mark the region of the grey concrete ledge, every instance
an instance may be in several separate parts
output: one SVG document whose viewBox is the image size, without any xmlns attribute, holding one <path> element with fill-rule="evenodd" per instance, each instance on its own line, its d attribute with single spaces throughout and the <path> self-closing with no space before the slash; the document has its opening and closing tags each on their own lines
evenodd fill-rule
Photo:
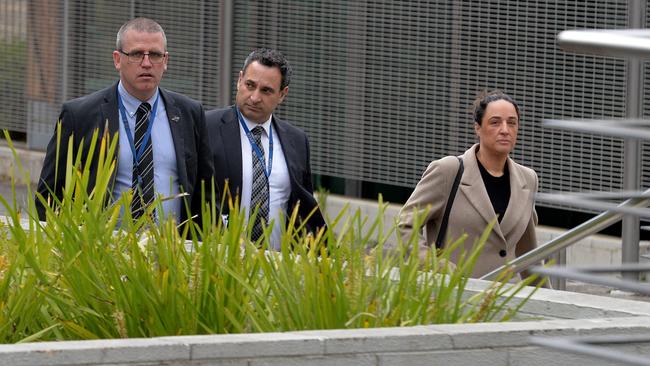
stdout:
<svg viewBox="0 0 650 366">
<path fill-rule="evenodd" d="M 184 365 L 207 364 L 211 365 L 265 363 L 280 364 L 329 364 L 335 361 L 347 362 L 352 359 L 365 360 L 364 364 L 379 365 L 378 360 L 384 357 L 399 363 L 427 352 L 438 352 L 441 364 L 468 364 L 474 351 L 489 349 L 500 359 L 507 360 L 510 352 L 519 352 L 523 349 L 541 350 L 528 344 L 528 337 L 532 335 L 543 336 L 560 336 L 618 334 L 632 335 L 647 334 L 650 327 L 650 317 L 633 317 L 629 318 L 614 318 L 528 322 L 436 325 L 399 328 L 312 331 L 256 334 L 165 337 L 146 339 L 129 339 L 33 343 L 13 345 L 0 345 L 0 364 L 21 366 L 34 365 L 66 366 L 96 364 L 109 365 Z M 635 347 L 648 347 L 648 345 L 635 345 Z"/>
<path fill-rule="evenodd" d="M 502 323 L 450 324 L 394 328 L 300 331 L 276 333 L 164 337 L 145 339 L 128 339 L 32 343 L 0 346 L 0 365 L 34 365 L 71 366 L 80 365 L 175 365 L 179 366 L 212 365 L 325 365 L 348 364 L 372 365 L 401 364 L 424 364 L 433 357 L 442 364 L 449 365 L 475 364 L 481 360 L 480 354 L 485 352 L 489 365 L 511 365 L 535 363 L 544 359 L 549 351 L 529 344 L 528 336 L 564 336 L 616 334 L 623 335 L 646 335 L 650 333 L 650 303 L 563 292 L 541 288 L 523 308 L 524 312 L 540 319 L 566 312 L 566 305 L 572 302 L 574 319 L 545 319 Z M 587 361 L 577 356 L 560 356 L 560 365 Z M 470 291 L 478 291 L 489 285 L 485 281 L 471 280 Z M 650 352 L 650 344 L 635 344 L 626 346 L 638 352 Z M 617 317 L 600 316 L 611 313 Z M 536 313 L 541 309 L 543 314 Z"/>
</svg>

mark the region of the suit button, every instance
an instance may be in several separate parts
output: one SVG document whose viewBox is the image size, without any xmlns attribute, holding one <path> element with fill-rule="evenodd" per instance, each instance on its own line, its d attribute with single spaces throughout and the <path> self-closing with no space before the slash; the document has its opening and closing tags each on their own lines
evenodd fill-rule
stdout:
<svg viewBox="0 0 650 366">
<path fill-rule="evenodd" d="M 502 257 L 506 257 L 507 253 L 505 249 L 504 251 L 503 249 L 499 251 L 499 255 Z"/>
</svg>

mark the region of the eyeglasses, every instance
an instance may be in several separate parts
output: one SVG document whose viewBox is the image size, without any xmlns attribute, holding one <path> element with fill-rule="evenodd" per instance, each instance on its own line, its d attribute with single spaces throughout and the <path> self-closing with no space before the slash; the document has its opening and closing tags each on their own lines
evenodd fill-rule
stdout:
<svg viewBox="0 0 650 366">
<path fill-rule="evenodd" d="M 129 63 L 140 63 L 143 61 L 145 56 L 148 56 L 149 60 L 152 64 L 158 64 L 162 63 L 166 55 L 165 53 L 151 52 L 135 51 L 128 53 L 120 49 L 119 52 L 127 56 Z"/>
</svg>

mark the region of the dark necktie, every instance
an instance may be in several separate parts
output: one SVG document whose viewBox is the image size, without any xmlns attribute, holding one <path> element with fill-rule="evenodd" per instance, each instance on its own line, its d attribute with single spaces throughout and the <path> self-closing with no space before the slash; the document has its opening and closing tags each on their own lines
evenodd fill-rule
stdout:
<svg viewBox="0 0 650 366">
<path fill-rule="evenodd" d="M 139 218 L 144 212 L 147 206 L 153 202 L 154 198 L 154 185 L 153 154 L 151 137 L 150 135 L 139 159 L 134 158 L 133 170 L 132 187 L 134 194 L 131 209 L 134 220 Z M 136 152 L 140 151 L 145 136 L 150 122 L 149 119 L 151 108 L 150 104 L 145 102 L 140 105 L 136 113 L 136 118 L 134 144 Z"/>
<path fill-rule="evenodd" d="M 250 208 L 251 212 L 258 208 L 258 213 L 251 232 L 251 238 L 254 242 L 263 234 L 264 226 L 268 222 L 269 206 L 269 187 L 267 178 L 264 171 L 265 165 L 259 160 L 265 160 L 265 156 L 263 146 L 261 140 L 263 129 L 260 125 L 252 129 L 252 132 L 255 142 L 259 148 L 262 159 L 259 159 L 255 151 L 252 147 L 253 173 L 251 200 Z"/>
</svg>

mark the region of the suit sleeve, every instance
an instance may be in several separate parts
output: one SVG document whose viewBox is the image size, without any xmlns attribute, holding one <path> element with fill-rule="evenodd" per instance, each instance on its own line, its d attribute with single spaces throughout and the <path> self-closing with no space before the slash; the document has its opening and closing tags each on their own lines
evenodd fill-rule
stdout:
<svg viewBox="0 0 650 366">
<path fill-rule="evenodd" d="M 305 215 L 311 215 L 308 221 L 308 227 L 309 231 L 316 231 L 322 228 L 326 230 L 327 226 L 323 214 L 316 200 L 313 196 L 313 186 L 310 159 L 310 146 L 308 137 L 304 134 L 305 154 L 305 167 L 302 179 L 302 184 L 304 188 L 310 196 L 302 205 L 309 210 L 303 214 Z"/>
<path fill-rule="evenodd" d="M 197 178 L 192 201 L 192 211 L 194 215 L 200 215 L 202 211 L 202 206 L 203 202 L 210 203 L 212 198 L 212 183 L 214 175 L 214 169 L 213 154 L 210 145 L 206 122 L 205 113 L 202 105 L 199 105 L 198 116 L 196 120 L 195 135 L 197 150 Z M 220 197 L 217 186 L 215 190 L 216 197 Z"/>
<path fill-rule="evenodd" d="M 305 148 L 306 153 L 305 164 L 305 169 L 304 174 L 302 180 L 303 180 L 302 184 L 309 193 L 313 194 L 313 188 L 311 168 L 310 161 L 310 147 L 308 138 L 305 134 L 304 138 Z"/>
<path fill-rule="evenodd" d="M 417 240 L 418 250 L 420 257 L 424 257 L 429 249 L 434 239 L 426 236 L 423 230 L 428 229 L 427 231 L 437 226 L 437 221 L 441 217 L 447 201 L 447 195 L 451 188 L 450 173 L 453 168 L 453 164 L 448 164 L 447 157 L 429 164 L 411 195 L 400 211 L 398 225 L 398 232 L 404 244 L 410 243 L 410 240 Z M 452 157 L 453 161 L 457 161 L 456 157 Z M 417 238 L 411 238 L 417 234 Z"/>
<path fill-rule="evenodd" d="M 73 135 L 75 120 L 74 113 L 64 104 L 54 129 L 54 133 L 47 146 L 46 153 L 37 187 L 37 193 L 45 199 L 49 206 L 54 207 L 55 198 L 61 200 L 65 183 L 65 173 L 69 142 Z M 45 221 L 46 217 L 46 209 L 37 195 L 35 198 L 35 204 L 39 220 Z M 61 133 L 60 140 L 57 138 L 59 126 Z M 57 149 L 59 150 L 57 158 Z"/>
</svg>

